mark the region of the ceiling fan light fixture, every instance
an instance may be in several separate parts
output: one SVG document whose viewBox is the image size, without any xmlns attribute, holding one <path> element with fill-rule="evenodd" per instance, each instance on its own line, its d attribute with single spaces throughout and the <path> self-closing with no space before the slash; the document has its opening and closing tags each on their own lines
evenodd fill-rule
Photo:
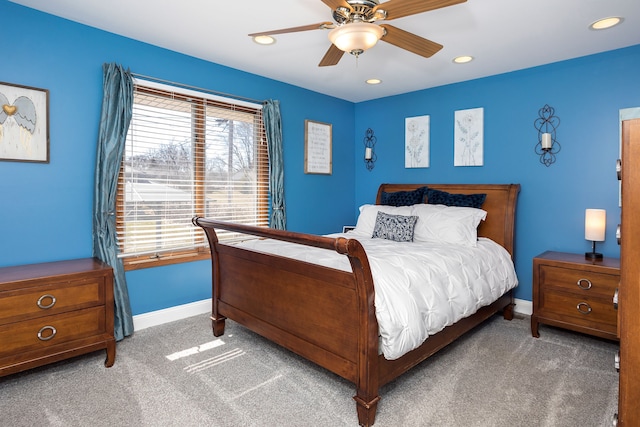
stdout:
<svg viewBox="0 0 640 427">
<path fill-rule="evenodd" d="M 340 50 L 357 55 L 374 46 L 384 34 L 384 29 L 376 24 L 364 22 L 354 22 L 342 25 L 330 31 L 328 35 L 330 41 Z"/>
</svg>

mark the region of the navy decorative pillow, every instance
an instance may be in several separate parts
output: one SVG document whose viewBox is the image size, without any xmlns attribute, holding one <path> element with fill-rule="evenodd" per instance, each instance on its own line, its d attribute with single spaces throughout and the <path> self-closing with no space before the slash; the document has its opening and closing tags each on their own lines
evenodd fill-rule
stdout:
<svg viewBox="0 0 640 427">
<path fill-rule="evenodd" d="M 486 198 L 486 194 L 482 193 L 476 194 L 454 194 L 439 190 L 431 189 L 426 189 L 427 204 L 437 204 L 449 206 L 470 207 L 480 209 L 482 206 Z"/>
<path fill-rule="evenodd" d="M 425 193 L 428 189 L 427 187 L 422 187 L 412 191 L 402 191 L 392 192 L 388 193 L 383 191 L 381 195 L 381 205 L 397 206 L 409 206 L 421 203 L 424 203 Z"/>
<path fill-rule="evenodd" d="M 386 214 L 386 213 L 379 211 L 377 214 L 376 221 L 372 236 L 374 238 L 380 238 L 400 242 L 412 242 L 413 240 L 415 225 L 418 219 L 418 216 L 407 216 Z"/>
</svg>

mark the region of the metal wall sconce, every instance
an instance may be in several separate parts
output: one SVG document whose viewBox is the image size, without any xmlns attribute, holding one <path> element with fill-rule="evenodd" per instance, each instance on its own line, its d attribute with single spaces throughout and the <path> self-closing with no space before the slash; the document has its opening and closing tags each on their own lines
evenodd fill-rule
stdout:
<svg viewBox="0 0 640 427">
<path fill-rule="evenodd" d="M 560 151 L 561 147 L 556 138 L 556 130 L 560 123 L 560 119 L 554 115 L 555 109 L 546 104 L 538 112 L 539 117 L 534 122 L 534 126 L 538 131 L 538 142 L 535 147 L 535 153 L 540 156 L 540 162 L 547 167 L 556 162 L 556 154 Z"/>
<path fill-rule="evenodd" d="M 370 128 L 368 128 L 365 133 L 365 137 L 363 141 L 365 148 L 364 161 L 367 169 L 370 171 L 374 168 L 374 164 L 377 159 L 375 152 L 374 147 L 378 139 L 374 135 L 374 131 Z"/>
</svg>

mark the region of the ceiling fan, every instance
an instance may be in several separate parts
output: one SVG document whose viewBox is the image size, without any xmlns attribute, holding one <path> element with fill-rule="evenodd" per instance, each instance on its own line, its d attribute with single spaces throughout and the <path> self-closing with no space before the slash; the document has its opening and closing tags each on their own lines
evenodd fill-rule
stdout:
<svg viewBox="0 0 640 427">
<path fill-rule="evenodd" d="M 332 44 L 320 62 L 319 67 L 336 65 L 340 60 L 345 52 L 358 56 L 381 40 L 421 56 L 429 58 L 441 49 L 442 45 L 388 24 L 377 24 L 376 21 L 387 21 L 457 4 L 466 2 L 466 0 L 390 0 L 382 3 L 378 0 L 320 0 L 332 9 L 334 22 L 327 22 L 250 34 L 249 36 L 254 37 L 322 29 L 330 29 L 329 38 Z"/>
</svg>

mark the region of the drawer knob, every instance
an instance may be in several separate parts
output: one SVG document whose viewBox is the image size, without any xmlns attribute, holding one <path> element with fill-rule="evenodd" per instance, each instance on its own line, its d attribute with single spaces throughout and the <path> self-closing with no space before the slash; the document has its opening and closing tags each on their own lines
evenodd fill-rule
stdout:
<svg viewBox="0 0 640 427">
<path fill-rule="evenodd" d="M 581 314 L 585 314 L 586 315 L 590 313 L 591 313 L 592 309 L 588 303 L 584 302 L 581 302 L 577 304 L 577 309 Z"/>
<path fill-rule="evenodd" d="M 621 224 L 618 224 L 616 230 L 616 236 L 617 244 L 620 245 L 621 243 Z"/>
<path fill-rule="evenodd" d="M 620 367 L 620 355 L 619 351 L 617 351 L 614 358 L 614 366 L 617 372 L 618 371 L 619 373 Z"/>
<path fill-rule="evenodd" d="M 622 174 L 622 163 L 621 159 L 617 159 L 616 163 L 616 167 L 617 179 L 620 180 L 622 179 L 621 172 Z"/>
<path fill-rule="evenodd" d="M 582 289 L 584 290 L 588 290 L 591 289 L 592 285 L 591 281 L 587 279 L 583 278 L 577 281 L 577 286 Z"/>
<path fill-rule="evenodd" d="M 614 293 L 613 300 L 613 305 L 614 309 L 618 309 L 619 293 L 619 288 L 616 288 Z"/>
<path fill-rule="evenodd" d="M 57 332 L 56 328 L 52 326 L 44 326 L 39 330 L 37 335 L 39 340 L 43 341 L 47 341 L 50 340 L 55 337 L 55 336 Z M 46 331 L 50 331 L 52 333 L 49 335 L 45 336 L 44 337 L 42 333 Z"/>
<path fill-rule="evenodd" d="M 51 308 L 55 305 L 56 301 L 56 299 L 53 295 L 49 294 L 45 294 L 40 297 L 37 302 L 38 307 L 42 309 L 47 309 Z M 43 301 L 48 299 L 52 300 L 51 301 L 50 304 L 44 304 Z"/>
</svg>

